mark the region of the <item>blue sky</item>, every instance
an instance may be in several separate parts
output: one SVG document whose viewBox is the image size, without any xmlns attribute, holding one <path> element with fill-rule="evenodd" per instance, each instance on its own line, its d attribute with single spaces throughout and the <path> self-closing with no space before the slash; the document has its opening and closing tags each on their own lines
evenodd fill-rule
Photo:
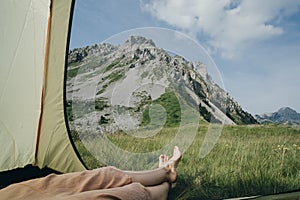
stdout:
<svg viewBox="0 0 300 200">
<path fill-rule="evenodd" d="M 101 42 L 114 35 L 131 29 L 147 27 L 156 27 L 172 29 L 186 34 L 204 47 L 215 63 L 223 80 L 225 89 L 235 98 L 244 109 L 253 114 L 277 111 L 281 107 L 288 106 L 300 112 L 300 93 L 298 88 L 300 83 L 300 0 L 187 0 L 100 0 L 76 0 L 72 29 L 70 48 L 81 47 Z"/>
</svg>

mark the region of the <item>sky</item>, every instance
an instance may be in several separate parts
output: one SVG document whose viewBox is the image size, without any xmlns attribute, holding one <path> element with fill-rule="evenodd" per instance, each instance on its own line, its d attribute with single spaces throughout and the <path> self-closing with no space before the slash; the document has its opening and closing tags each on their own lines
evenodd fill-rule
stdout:
<svg viewBox="0 0 300 200">
<path fill-rule="evenodd" d="M 300 84 L 300 0 L 150 0 L 76 0 L 73 18 L 70 45 L 70 49 L 96 44 L 109 40 L 117 34 L 123 33 L 129 30 L 150 30 L 145 27 L 155 27 L 151 30 L 173 30 L 199 44 L 211 59 L 222 80 L 223 86 L 229 93 L 244 109 L 252 114 L 259 114 L 273 112 L 282 107 L 291 107 L 300 113 L 300 93 L 298 88 Z M 164 33 L 155 35 L 162 35 L 158 43 L 163 45 L 163 41 L 168 40 L 167 36 L 163 37 Z M 181 48 L 188 53 L 186 46 L 176 45 Z"/>
</svg>

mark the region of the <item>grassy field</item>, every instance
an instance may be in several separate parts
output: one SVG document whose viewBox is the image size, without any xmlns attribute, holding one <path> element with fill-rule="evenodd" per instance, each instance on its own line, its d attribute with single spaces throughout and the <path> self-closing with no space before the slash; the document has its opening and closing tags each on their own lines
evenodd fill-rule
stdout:
<svg viewBox="0 0 300 200">
<path fill-rule="evenodd" d="M 200 148 L 208 127 L 206 123 L 201 123 L 195 139 L 192 144 L 184 154 L 181 162 L 178 168 L 179 176 L 176 187 L 169 193 L 170 199 L 216 199 L 278 193 L 300 188 L 300 129 L 288 126 L 272 125 L 224 126 L 221 136 L 214 148 L 205 158 L 201 159 L 198 157 Z M 124 149 L 133 152 L 146 152 L 156 150 L 169 143 L 174 136 L 175 128 L 164 128 L 162 132 L 153 137 L 144 139 L 139 139 L 131 137 L 125 134 L 115 134 L 108 137 L 112 142 Z M 100 165 L 90 154 L 78 139 L 76 142 L 78 149 L 86 163 L 90 168 L 94 168 Z"/>
</svg>

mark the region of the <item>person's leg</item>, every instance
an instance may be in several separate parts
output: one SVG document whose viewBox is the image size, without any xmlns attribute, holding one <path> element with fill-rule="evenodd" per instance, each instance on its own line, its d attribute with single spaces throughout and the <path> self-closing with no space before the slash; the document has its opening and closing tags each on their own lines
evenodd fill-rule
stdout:
<svg viewBox="0 0 300 200">
<path fill-rule="evenodd" d="M 64 174 L 60 175 L 52 174 L 42 178 L 34 179 L 14 184 L 0 190 L 0 194 L 6 193 L 6 196 L 12 195 L 13 196 L 22 196 L 34 199 L 34 195 L 40 196 L 41 193 L 54 194 L 52 195 L 63 193 L 73 194 L 87 191 L 119 187 L 132 183 L 131 178 L 120 170 L 113 167 L 104 167 L 93 170 L 88 170 L 81 172 L 77 172 Z"/>
<path fill-rule="evenodd" d="M 148 187 L 146 187 L 146 189 L 149 193 L 150 197 L 151 200 L 166 200 L 168 196 L 168 191 L 169 193 L 170 186 L 168 182 L 163 182 L 162 184 L 154 186 Z"/>
<path fill-rule="evenodd" d="M 175 146 L 172 158 L 169 159 L 169 157 L 164 155 L 161 155 L 159 159 L 159 168 L 154 170 L 142 171 L 138 172 L 126 171 L 122 171 L 126 174 L 132 179 L 132 182 L 138 182 L 145 186 L 153 186 L 158 185 L 164 182 L 175 182 L 177 178 L 177 175 L 176 168 L 180 160 L 182 155 L 177 146 Z"/>
<path fill-rule="evenodd" d="M 81 200 L 89 199 L 94 200 L 110 200 L 114 199 L 131 200 L 166 200 L 168 195 L 169 189 L 169 183 L 165 182 L 161 184 L 156 186 L 146 187 L 139 183 L 135 182 L 124 186 L 123 187 L 109 188 L 111 189 L 95 190 L 87 191 L 79 193 L 71 194 L 72 195 L 68 194 L 65 193 L 57 195 L 57 199 L 66 200 L 76 199 Z"/>
<path fill-rule="evenodd" d="M 153 170 L 136 172 L 128 171 L 124 171 L 124 173 L 128 175 L 131 178 L 132 182 L 138 182 L 145 186 L 151 186 L 158 185 L 164 182 L 169 181 L 169 174 L 170 170 L 168 170 L 165 168 L 160 168 Z"/>
</svg>

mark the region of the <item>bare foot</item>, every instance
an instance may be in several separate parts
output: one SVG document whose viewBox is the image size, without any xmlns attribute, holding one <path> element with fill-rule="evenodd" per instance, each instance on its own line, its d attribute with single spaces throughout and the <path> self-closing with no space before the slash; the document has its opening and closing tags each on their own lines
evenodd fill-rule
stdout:
<svg viewBox="0 0 300 200">
<path fill-rule="evenodd" d="M 169 156 L 164 155 L 166 154 L 161 154 L 163 155 L 160 155 L 159 160 L 159 167 L 165 167 L 167 164 L 168 159 L 169 161 Z"/>
<path fill-rule="evenodd" d="M 178 147 L 179 146 L 175 146 L 174 148 L 173 155 L 170 159 L 169 158 L 166 164 L 168 164 L 172 166 L 172 167 L 176 169 L 176 167 L 177 167 L 180 160 L 182 156 L 182 155 Z"/>
<path fill-rule="evenodd" d="M 178 147 L 176 145 L 174 148 L 173 155 L 170 159 L 167 155 L 160 155 L 159 160 L 159 167 L 164 167 L 167 171 L 168 177 L 168 181 L 172 183 L 176 182 L 177 178 L 177 174 L 176 167 L 177 167 L 180 160 L 182 156 L 182 155 Z"/>
</svg>

